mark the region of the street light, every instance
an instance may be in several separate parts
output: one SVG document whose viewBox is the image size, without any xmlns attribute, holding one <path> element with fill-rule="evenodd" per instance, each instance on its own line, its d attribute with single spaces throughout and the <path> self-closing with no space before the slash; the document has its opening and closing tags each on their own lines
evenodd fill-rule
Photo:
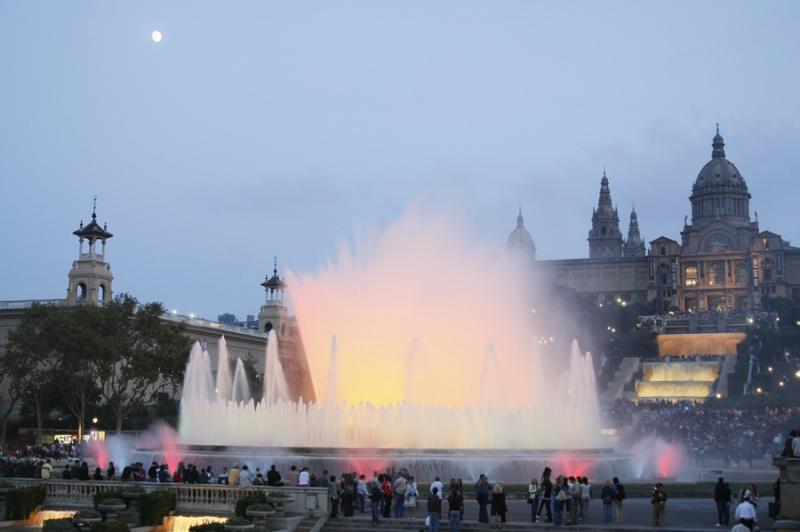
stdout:
<svg viewBox="0 0 800 532">
<path fill-rule="evenodd" d="M 97 417 L 93 417 L 92 419 L 92 423 L 95 424 L 99 423 L 98 422 L 98 418 Z"/>
</svg>

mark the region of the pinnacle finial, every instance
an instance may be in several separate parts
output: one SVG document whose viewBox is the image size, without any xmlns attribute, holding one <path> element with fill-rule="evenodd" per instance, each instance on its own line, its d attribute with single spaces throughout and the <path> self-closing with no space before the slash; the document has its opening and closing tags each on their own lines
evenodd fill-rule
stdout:
<svg viewBox="0 0 800 532">
<path fill-rule="evenodd" d="M 93 207 L 92 218 L 94 222 L 96 219 L 96 209 L 97 197 L 98 196 L 94 195 L 93 200 Z"/>
<path fill-rule="evenodd" d="M 278 259 L 276 254 L 274 257 L 274 268 L 273 272 L 276 276 L 277 274 L 277 265 Z"/>
<path fill-rule="evenodd" d="M 716 126 L 716 133 L 717 135 L 721 134 L 719 132 L 719 124 L 717 121 Z"/>
</svg>

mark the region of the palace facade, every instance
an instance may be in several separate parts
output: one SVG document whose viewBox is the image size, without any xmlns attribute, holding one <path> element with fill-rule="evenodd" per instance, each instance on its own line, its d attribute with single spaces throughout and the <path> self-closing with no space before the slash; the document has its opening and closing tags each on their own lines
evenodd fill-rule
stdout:
<svg viewBox="0 0 800 532">
<path fill-rule="evenodd" d="M 557 260 L 535 260 L 535 246 L 519 214 L 516 228 L 508 238 L 508 248 L 531 257 L 537 273 L 545 282 L 568 288 L 601 304 L 639 300 L 654 301 L 659 312 L 746 312 L 760 310 L 766 297 L 788 297 L 800 303 L 800 248 L 793 247 L 777 233 L 760 230 L 757 217 L 750 218 L 750 194 L 744 178 L 735 165 L 726 158 L 724 139 L 717 130 L 712 142 L 711 159 L 701 169 L 691 190 L 691 221 L 684 219 L 679 241 L 663 235 L 652 240 L 647 248 L 640 234 L 637 212 L 631 211 L 627 237 L 623 239 L 618 212 L 612 201 L 608 177 L 602 176 L 597 207 L 593 210 L 588 239 L 588 258 Z"/>
</svg>

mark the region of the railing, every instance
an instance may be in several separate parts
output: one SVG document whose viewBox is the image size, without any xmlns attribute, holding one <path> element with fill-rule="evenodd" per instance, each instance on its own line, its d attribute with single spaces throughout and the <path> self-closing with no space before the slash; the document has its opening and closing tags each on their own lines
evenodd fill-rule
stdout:
<svg viewBox="0 0 800 532">
<path fill-rule="evenodd" d="M 45 504 L 52 506 L 75 507 L 92 507 L 94 494 L 116 491 L 124 491 L 133 487 L 142 488 L 147 492 L 166 490 L 176 494 L 176 511 L 205 512 L 233 512 L 236 503 L 241 497 L 254 492 L 261 491 L 268 495 L 272 492 L 280 492 L 290 497 L 284 505 L 285 510 L 292 513 L 318 516 L 327 515 L 328 509 L 327 488 L 269 487 L 242 487 L 208 484 L 193 484 L 138 482 L 50 480 L 15 478 L 8 478 L 4 480 L 17 487 L 44 485 L 47 491 Z"/>
<path fill-rule="evenodd" d="M 172 321 L 185 323 L 188 325 L 195 325 L 205 327 L 252 336 L 262 338 L 266 338 L 266 334 L 257 330 L 252 329 L 245 327 L 230 325 L 212 321 L 202 318 L 189 315 L 189 316 L 172 312 L 167 312 L 162 315 L 162 319 Z"/>
<path fill-rule="evenodd" d="M 34 299 L 32 300 L 16 300 L 0 301 L 0 309 L 26 309 L 31 307 L 35 303 L 46 305 L 59 304 L 64 300 L 58 299 Z"/>
<path fill-rule="evenodd" d="M 81 253 L 79 257 L 80 260 L 94 260 L 103 261 L 104 259 L 104 255 L 100 253 Z"/>
</svg>

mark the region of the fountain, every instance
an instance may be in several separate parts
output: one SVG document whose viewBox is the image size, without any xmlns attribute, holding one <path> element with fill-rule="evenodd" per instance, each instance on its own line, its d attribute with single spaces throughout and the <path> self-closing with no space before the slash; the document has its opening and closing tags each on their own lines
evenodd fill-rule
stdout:
<svg viewBox="0 0 800 532">
<path fill-rule="evenodd" d="M 626 457 L 611 453 L 602 435 L 592 355 L 581 352 L 576 341 L 570 342 L 568 357 L 546 357 L 535 341 L 527 283 L 518 276 L 518 263 L 478 247 L 465 231 L 458 231 L 447 217 L 420 217 L 411 213 L 358 253 L 343 249 L 337 265 L 329 265 L 316 275 L 289 275 L 293 304 L 309 358 L 312 381 L 324 384 L 321 402 L 289 401 L 275 330 L 269 332 L 264 361 L 264 393 L 259 401 L 243 391 L 246 375 L 239 360 L 231 383 L 225 343 L 221 341 L 215 381 L 209 356 L 195 343 L 189 357 L 181 400 L 180 439 L 198 464 L 229 464 L 234 460 L 287 468 L 292 463 L 309 465 L 316 471 L 365 470 L 385 466 L 407 467 L 425 481 L 435 474 L 470 479 L 482 472 L 510 481 L 527 481 L 540 474 L 544 465 L 558 463 L 598 475 L 625 474 Z"/>
</svg>

